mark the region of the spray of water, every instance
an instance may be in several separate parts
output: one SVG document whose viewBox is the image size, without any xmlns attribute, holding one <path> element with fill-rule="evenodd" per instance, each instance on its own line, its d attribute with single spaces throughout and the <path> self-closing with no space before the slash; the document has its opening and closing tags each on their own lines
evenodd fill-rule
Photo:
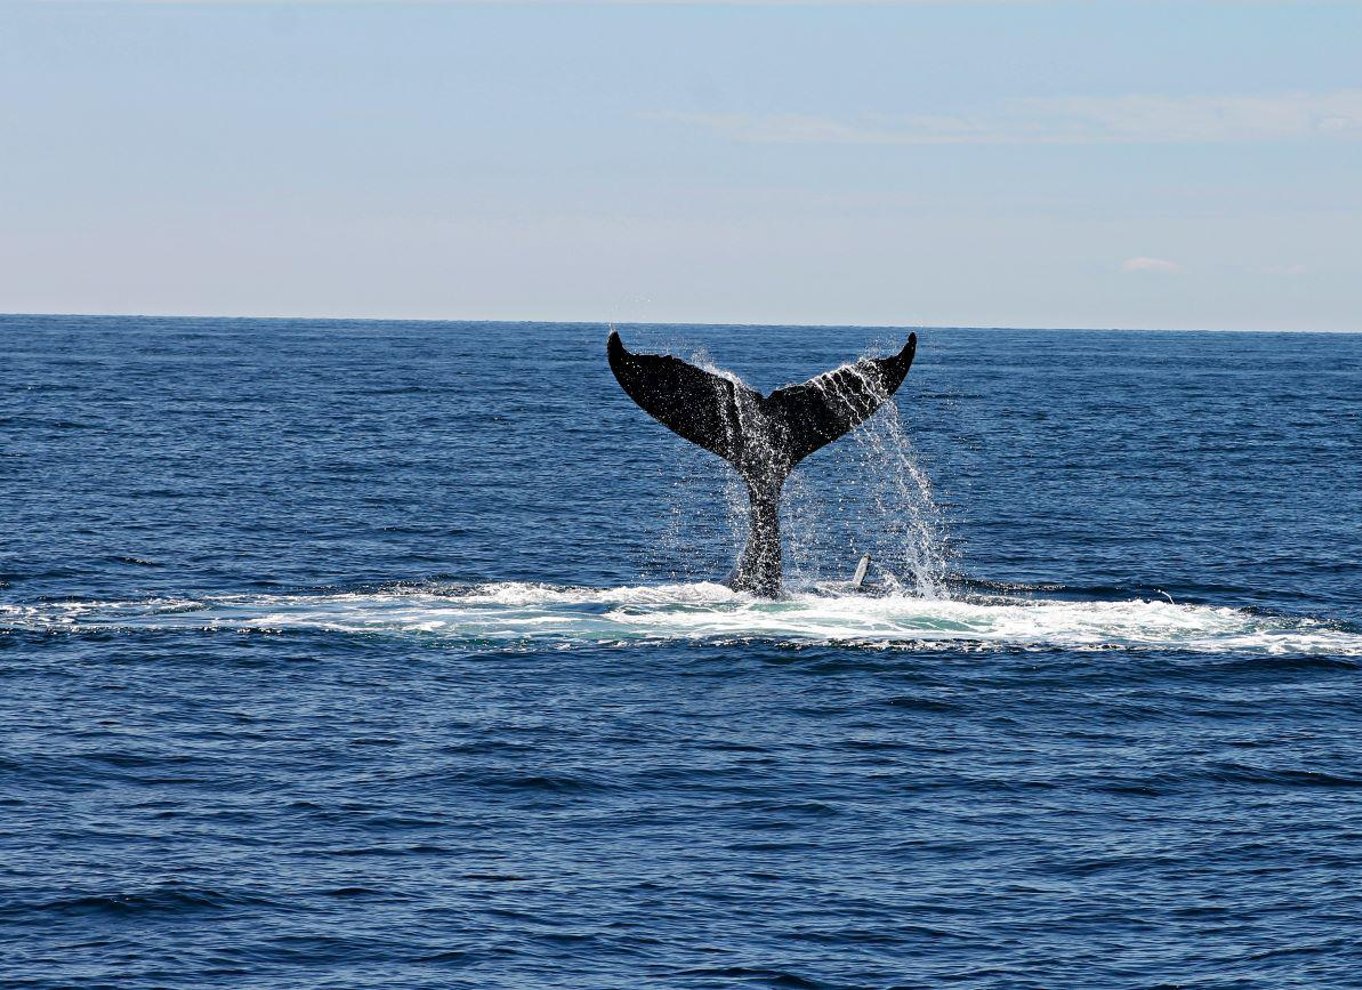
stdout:
<svg viewBox="0 0 1362 990">
<path fill-rule="evenodd" d="M 869 420 L 804 463 L 787 485 L 786 503 L 795 580 L 818 581 L 828 566 L 835 568 L 835 576 L 845 578 L 859 554 L 869 554 L 875 564 L 873 572 L 891 591 L 932 599 L 946 597 L 945 521 L 932 496 L 930 480 L 912 444 L 895 401 L 887 400 Z M 842 368 L 813 380 L 817 386 L 836 389 Z M 857 373 L 856 364 L 847 369 Z"/>
<path fill-rule="evenodd" d="M 786 479 L 781 507 L 781 528 L 784 536 L 786 585 L 810 591 L 823 582 L 848 580 L 861 554 L 872 556 L 874 580 L 890 592 L 927 598 L 946 598 L 945 531 L 943 517 L 932 497 L 930 481 L 917 456 L 894 401 L 890 399 L 866 422 L 806 460 Z M 749 508 L 747 488 L 737 473 L 697 448 L 677 447 L 675 499 L 665 533 L 663 551 L 670 558 L 689 557 L 697 564 L 707 563 L 704 552 L 686 552 L 686 545 L 711 528 L 701 522 L 702 510 L 719 498 L 726 509 L 719 536 L 727 541 L 730 563 L 746 540 Z M 866 385 L 873 385 L 854 364 L 814 378 L 812 384 L 841 401 L 856 401 L 837 392 L 849 368 Z M 733 372 L 718 367 L 702 352 L 691 355 L 692 364 L 743 385 Z M 668 578 L 701 577 L 707 572 L 672 567 L 664 572 Z"/>
</svg>

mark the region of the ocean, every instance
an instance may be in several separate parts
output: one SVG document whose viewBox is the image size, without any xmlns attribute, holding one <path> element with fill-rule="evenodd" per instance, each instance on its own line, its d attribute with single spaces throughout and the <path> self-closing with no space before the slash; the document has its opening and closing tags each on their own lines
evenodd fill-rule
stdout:
<svg viewBox="0 0 1362 990">
<path fill-rule="evenodd" d="M 920 329 L 917 359 L 894 405 L 800 466 L 784 508 L 787 595 L 758 601 L 719 585 L 741 548 L 746 501 L 729 467 L 648 419 L 610 377 L 601 325 L 0 316 L 0 984 L 12 988 L 1055 987 L 1362 987 L 1362 335 Z M 727 367 L 763 391 L 902 344 L 906 329 L 619 325 L 626 345 Z M 862 553 L 874 560 L 865 592 L 845 586 Z"/>
</svg>

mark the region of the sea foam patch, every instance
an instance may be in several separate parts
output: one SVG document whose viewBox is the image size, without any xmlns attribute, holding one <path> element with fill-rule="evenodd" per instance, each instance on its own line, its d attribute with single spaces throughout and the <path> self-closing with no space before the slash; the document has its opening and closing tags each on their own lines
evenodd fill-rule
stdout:
<svg viewBox="0 0 1362 990">
<path fill-rule="evenodd" d="M 710 583 L 603 588 L 561 587 L 517 582 L 288 595 L 238 595 L 129 601 L 70 601 L 0 605 L 0 629 L 72 633 L 125 630 L 206 631 L 314 631 L 347 634 L 436 636 L 488 648 L 536 641 L 551 645 L 662 641 L 757 641 L 898 647 L 931 646 L 1092 649 L 1166 649 L 1271 655 L 1300 654 L 1362 656 L 1362 633 L 1315 619 L 1263 615 L 1233 608 L 1135 599 L 1123 601 L 1035 600 L 999 597 L 954 599 L 801 592 L 776 601 L 756 599 Z"/>
</svg>

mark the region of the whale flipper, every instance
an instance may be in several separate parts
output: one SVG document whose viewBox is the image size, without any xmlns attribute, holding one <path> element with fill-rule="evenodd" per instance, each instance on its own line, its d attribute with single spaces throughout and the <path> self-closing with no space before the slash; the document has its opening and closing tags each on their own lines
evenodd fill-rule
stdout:
<svg viewBox="0 0 1362 990">
<path fill-rule="evenodd" d="M 912 364 L 917 338 L 912 333 L 901 352 L 888 358 L 864 359 L 765 396 L 733 379 L 701 369 L 671 355 L 637 354 L 626 350 L 617 332 L 610 332 L 606 351 L 611 370 L 624 391 L 648 414 L 684 438 L 725 459 L 737 469 L 747 484 L 751 508 L 748 539 L 730 586 L 772 598 L 779 594 L 781 581 L 781 553 L 778 523 L 778 501 L 785 479 L 798 462 L 867 419 L 898 389 Z"/>
</svg>

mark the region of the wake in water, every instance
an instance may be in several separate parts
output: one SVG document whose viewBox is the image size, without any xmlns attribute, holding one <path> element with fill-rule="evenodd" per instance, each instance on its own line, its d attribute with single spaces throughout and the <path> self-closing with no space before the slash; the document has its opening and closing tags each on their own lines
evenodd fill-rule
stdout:
<svg viewBox="0 0 1362 990">
<path fill-rule="evenodd" d="M 625 587 L 609 589 L 497 583 L 393 588 L 366 591 L 285 595 L 239 595 L 133 601 L 69 601 L 35 604 L 0 604 L 0 632 L 72 633 L 134 631 L 303 631 L 358 635 L 438 637 L 470 648 L 501 649 L 522 644 L 557 647 L 669 642 L 827 644 L 885 648 L 1160 650 L 1259 655 L 1362 655 L 1362 632 L 1311 619 L 1260 615 L 1232 608 L 1145 600 L 1110 601 L 1038 600 L 998 597 L 931 600 L 903 594 L 874 595 L 802 592 L 777 601 L 759 599 L 710 583 Z"/>
</svg>

